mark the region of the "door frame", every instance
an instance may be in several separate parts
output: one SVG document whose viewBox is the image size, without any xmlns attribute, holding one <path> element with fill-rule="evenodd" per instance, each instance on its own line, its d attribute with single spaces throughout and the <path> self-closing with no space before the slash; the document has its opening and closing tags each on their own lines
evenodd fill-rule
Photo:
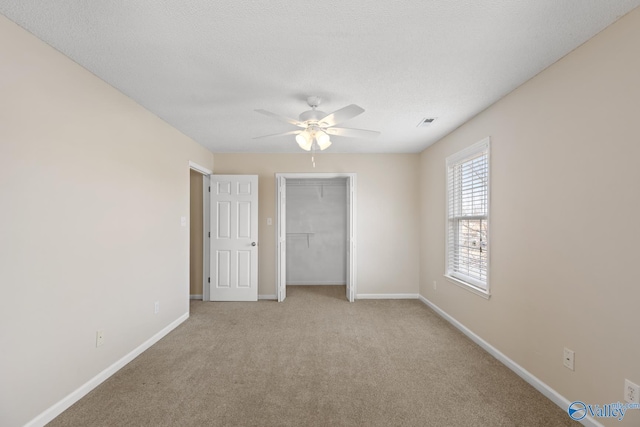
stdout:
<svg viewBox="0 0 640 427">
<path fill-rule="evenodd" d="M 203 176 L 203 237 L 203 296 L 202 301 L 209 301 L 210 299 L 209 276 L 210 278 L 210 240 L 211 224 L 210 211 L 211 213 L 210 204 L 210 177 L 213 173 Z"/>
<path fill-rule="evenodd" d="M 351 302 L 355 301 L 357 293 L 357 233 L 357 208 L 356 204 L 357 196 L 357 173 L 275 173 L 276 187 L 276 240 L 275 244 L 276 252 L 276 293 L 278 302 L 282 302 L 286 296 L 286 209 L 286 179 L 322 179 L 347 178 L 348 241 L 347 254 L 347 299 Z"/>
</svg>

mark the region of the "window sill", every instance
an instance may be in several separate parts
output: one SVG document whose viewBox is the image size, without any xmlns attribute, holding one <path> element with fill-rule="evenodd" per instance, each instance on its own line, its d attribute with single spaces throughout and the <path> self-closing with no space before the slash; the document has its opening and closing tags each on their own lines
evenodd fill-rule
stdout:
<svg viewBox="0 0 640 427">
<path fill-rule="evenodd" d="M 470 292 L 482 297 L 486 299 L 490 299 L 491 294 L 489 292 L 472 285 L 463 281 L 453 277 L 445 274 L 444 276 L 446 280 Z"/>
</svg>

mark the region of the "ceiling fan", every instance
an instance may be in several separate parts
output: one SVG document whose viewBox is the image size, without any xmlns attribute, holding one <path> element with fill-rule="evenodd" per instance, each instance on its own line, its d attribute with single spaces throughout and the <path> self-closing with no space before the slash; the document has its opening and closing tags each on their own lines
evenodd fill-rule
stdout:
<svg viewBox="0 0 640 427">
<path fill-rule="evenodd" d="M 367 130 L 338 127 L 335 126 L 355 117 L 366 110 L 354 104 L 352 104 L 328 114 L 316 109 L 321 104 L 321 98 L 317 96 L 311 96 L 307 98 L 307 103 L 312 109 L 300 114 L 299 120 L 293 119 L 260 109 L 254 111 L 297 126 L 302 129 L 286 132 L 253 138 L 256 139 L 288 135 L 296 135 L 295 140 L 301 148 L 306 151 L 324 150 L 331 145 L 330 135 L 349 137 L 357 137 L 364 138 L 378 136 L 380 132 Z"/>
</svg>

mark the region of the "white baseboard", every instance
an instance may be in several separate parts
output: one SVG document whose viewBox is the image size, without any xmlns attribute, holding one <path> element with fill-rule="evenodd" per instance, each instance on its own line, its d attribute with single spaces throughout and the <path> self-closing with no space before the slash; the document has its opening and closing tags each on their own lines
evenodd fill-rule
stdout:
<svg viewBox="0 0 640 427">
<path fill-rule="evenodd" d="M 325 282 L 311 281 L 307 282 L 303 281 L 302 282 L 298 281 L 295 281 L 290 283 L 288 282 L 285 284 L 288 286 L 325 286 L 323 285 L 332 286 L 344 286 L 347 284 L 343 281 L 341 282 L 329 281 Z"/>
<path fill-rule="evenodd" d="M 190 295 L 190 300 L 203 300 L 203 295 L 199 294 L 201 295 L 196 294 L 194 295 Z"/>
<path fill-rule="evenodd" d="M 147 340 L 139 346 L 101 372 L 87 382 L 55 404 L 27 423 L 24 427 L 40 427 L 44 426 L 71 406 L 119 370 L 157 342 L 190 317 L 188 312 L 177 319 Z"/>
<path fill-rule="evenodd" d="M 355 299 L 418 299 L 419 294 L 357 294 Z"/>
<path fill-rule="evenodd" d="M 275 295 L 258 295 L 258 300 L 277 300 L 277 295 L 273 294 Z"/>
<path fill-rule="evenodd" d="M 470 339 L 523 379 L 555 404 L 566 412 L 571 402 L 525 369 L 519 365 L 465 326 L 433 303 L 421 295 L 417 298 L 458 329 Z M 579 422 L 583 425 L 589 427 L 605 427 L 589 415 Z"/>
</svg>

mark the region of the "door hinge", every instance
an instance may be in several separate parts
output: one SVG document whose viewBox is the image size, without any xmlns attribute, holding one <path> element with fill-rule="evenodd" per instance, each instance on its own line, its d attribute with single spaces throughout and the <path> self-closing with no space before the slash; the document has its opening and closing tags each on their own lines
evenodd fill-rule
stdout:
<svg viewBox="0 0 640 427">
<path fill-rule="evenodd" d="M 208 283 L 210 283 L 210 276 L 208 279 Z"/>
<path fill-rule="evenodd" d="M 208 233 L 208 237 L 210 238 L 211 237 L 211 233 L 209 231 Z"/>
<path fill-rule="evenodd" d="M 208 188 L 208 192 L 211 192 L 211 188 L 210 185 Z"/>
</svg>

